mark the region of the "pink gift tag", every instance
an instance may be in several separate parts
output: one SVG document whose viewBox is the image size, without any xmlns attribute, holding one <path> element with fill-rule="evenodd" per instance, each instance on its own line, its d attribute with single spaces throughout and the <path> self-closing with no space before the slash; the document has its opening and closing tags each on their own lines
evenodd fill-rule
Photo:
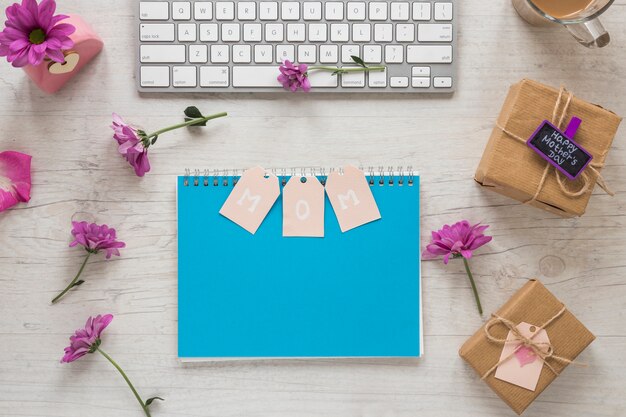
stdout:
<svg viewBox="0 0 626 417">
<path fill-rule="evenodd" d="M 536 355 L 531 348 L 523 346 L 516 351 L 515 350 L 520 344 L 510 330 L 506 342 L 500 357 L 499 362 L 513 354 L 514 355 L 498 366 L 495 373 L 495 377 L 499 379 L 527 389 L 533 391 L 535 390 L 543 367 L 544 362 L 542 358 Z M 520 324 L 516 326 L 520 333 L 529 338 L 536 332 L 536 327 L 522 321 Z M 545 344 L 547 350 L 549 339 L 546 330 L 542 329 L 537 335 L 532 338 L 533 341 L 540 344 Z"/>
<path fill-rule="evenodd" d="M 220 214 L 226 217 L 251 233 L 255 234 L 257 230 L 280 194 L 278 178 L 270 172 L 261 167 L 254 167 L 245 171 L 220 210 Z"/>
<path fill-rule="evenodd" d="M 381 218 L 377 205 L 363 172 L 357 168 L 352 166 L 345 166 L 343 174 L 334 171 L 328 176 L 325 189 L 337 218 L 342 232 L 344 232 Z"/>
<path fill-rule="evenodd" d="M 303 237 L 324 237 L 324 188 L 315 176 L 308 177 L 292 176 L 284 188 L 283 193 L 283 236 L 288 237 L 300 236 Z"/>
</svg>

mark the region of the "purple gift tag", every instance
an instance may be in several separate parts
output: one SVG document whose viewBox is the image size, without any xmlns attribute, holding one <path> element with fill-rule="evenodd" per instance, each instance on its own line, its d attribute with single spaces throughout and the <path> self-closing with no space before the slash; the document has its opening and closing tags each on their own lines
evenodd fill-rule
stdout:
<svg viewBox="0 0 626 417">
<path fill-rule="evenodd" d="M 573 116 L 565 132 L 561 132 L 558 128 L 545 119 L 527 141 L 527 145 L 540 155 L 544 159 L 554 166 L 568 178 L 572 180 L 577 178 L 592 160 L 592 155 L 579 145 L 572 139 L 581 123 L 581 119 Z"/>
</svg>

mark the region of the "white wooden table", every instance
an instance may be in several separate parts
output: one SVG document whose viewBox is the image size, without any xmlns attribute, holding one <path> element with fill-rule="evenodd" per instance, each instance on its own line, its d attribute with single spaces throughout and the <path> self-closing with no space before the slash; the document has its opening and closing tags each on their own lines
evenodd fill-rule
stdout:
<svg viewBox="0 0 626 417">
<path fill-rule="evenodd" d="M 626 146 L 626 127 L 619 131 L 603 174 L 618 196 L 610 198 L 597 188 L 584 218 L 564 220 L 479 188 L 471 179 L 510 84 L 527 77 L 558 86 L 562 82 L 580 96 L 626 116 L 626 0 L 618 0 L 603 18 L 614 40 L 605 50 L 588 50 L 576 44 L 564 30 L 532 28 L 521 23 L 508 1 L 464 0 L 459 9 L 459 88 L 453 98 L 307 95 L 160 95 L 140 97 L 135 90 L 135 1 L 82 2 L 59 0 L 59 10 L 83 15 L 105 39 L 105 51 L 71 85 L 53 97 L 42 94 L 19 70 L 0 64 L 0 148 L 33 154 L 33 194 L 31 202 L 0 214 L 0 416 L 92 416 L 138 417 L 142 413 L 120 376 L 104 359 L 93 355 L 66 366 L 58 363 L 69 336 L 91 314 L 112 312 L 116 317 L 104 336 L 103 347 L 119 361 L 144 396 L 161 395 L 167 400 L 153 407 L 153 416 L 359 417 L 364 416 L 510 416 L 514 415 L 456 354 L 461 343 L 481 325 L 461 262 L 428 262 L 423 265 L 425 356 L 419 360 L 282 360 L 181 365 L 176 356 L 177 314 L 176 222 L 174 177 L 186 168 L 269 166 L 336 166 L 347 162 L 366 165 L 413 165 L 423 174 L 423 242 L 431 230 L 462 218 L 489 223 L 494 239 L 472 262 L 486 312 L 494 311 L 529 278 L 539 277 L 598 337 L 580 358 L 589 368 L 569 367 L 528 410 L 525 416 L 621 416 L 626 409 L 626 314 Z M 157 128 L 179 120 L 186 105 L 196 105 L 205 112 L 229 111 L 229 118 L 214 121 L 198 135 L 183 129 L 163 136 L 151 152 L 152 172 L 138 179 L 116 151 L 109 126 L 113 110 L 136 124 Z M 107 262 L 99 255 L 89 263 L 84 276 L 86 283 L 54 307 L 48 302 L 76 273 L 85 252 L 69 247 L 70 219 L 86 219 L 113 225 L 127 245 L 120 257 Z M 372 255 L 393 256 L 393 242 L 382 242 Z M 2 10 L 13 1 L 1 0 Z"/>
</svg>

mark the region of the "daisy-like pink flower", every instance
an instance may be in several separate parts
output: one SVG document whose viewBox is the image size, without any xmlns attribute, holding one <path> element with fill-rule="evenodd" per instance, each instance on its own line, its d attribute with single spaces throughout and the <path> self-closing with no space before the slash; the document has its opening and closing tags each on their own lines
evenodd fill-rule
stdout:
<svg viewBox="0 0 626 417">
<path fill-rule="evenodd" d="M 164 400 L 160 397 L 153 397 L 143 401 L 134 387 L 130 380 L 120 366 L 106 353 L 101 349 L 101 335 L 104 329 L 110 324 L 113 319 L 113 315 L 108 314 L 89 317 L 84 327 L 77 330 L 70 338 L 70 345 L 64 349 L 64 355 L 61 360 L 61 363 L 71 363 L 88 354 L 98 352 L 108 360 L 120 373 L 130 388 L 147 417 L 151 417 L 149 407 L 155 400 Z"/>
<path fill-rule="evenodd" d="M 28 202 L 30 199 L 31 183 L 31 164 L 32 156 L 21 153 L 12 151 L 0 152 L 0 212 L 5 210 L 15 205 L 20 202 Z"/>
<path fill-rule="evenodd" d="M 6 9 L 7 20 L 4 29 L 0 34 L 0 56 L 4 57 L 15 67 L 22 67 L 29 64 L 35 66 L 40 64 L 47 58 L 56 62 L 62 63 L 66 60 L 63 51 L 72 48 L 74 43 L 69 36 L 77 30 L 73 25 L 59 22 L 70 17 L 66 15 L 54 15 L 56 4 L 54 0 L 44 0 L 39 4 L 34 0 L 22 0 L 21 4 L 15 3 Z"/>
<path fill-rule="evenodd" d="M 492 236 L 486 236 L 483 232 L 490 226 L 477 224 L 471 225 L 467 220 L 463 220 L 452 225 L 444 225 L 440 230 L 432 232 L 432 237 L 431 241 L 427 246 L 422 255 L 423 259 L 433 259 L 443 255 L 443 264 L 447 264 L 450 258 L 463 258 L 465 269 L 470 281 L 479 312 L 482 316 L 482 308 L 474 279 L 470 269 L 468 261 L 472 256 L 474 251 L 492 240 Z"/>
<path fill-rule="evenodd" d="M 96 254 L 102 251 L 106 251 L 106 259 L 110 259 L 112 255 L 120 256 L 119 248 L 125 248 L 125 243 L 117 239 L 116 230 L 105 225 L 99 225 L 94 223 L 82 222 L 72 222 L 73 227 L 71 233 L 75 237 L 69 246 L 74 247 L 80 245 L 88 252 L 77 274 L 74 278 L 64 290 L 52 300 L 53 304 L 57 302 L 72 288 L 80 285 L 85 282 L 79 279 L 85 267 L 88 260 L 92 254 Z"/>
<path fill-rule="evenodd" d="M 188 126 L 206 126 L 207 121 L 213 119 L 226 116 L 227 112 L 219 113 L 209 116 L 203 116 L 197 108 L 192 106 L 185 109 L 185 122 L 162 129 L 149 134 L 143 130 L 135 128 L 128 124 L 117 114 L 113 112 L 112 119 L 113 119 L 111 127 L 114 131 L 113 138 L 118 142 L 118 151 L 134 169 L 137 176 L 142 177 L 151 169 L 148 157 L 148 148 L 153 145 L 161 134 L 169 131 Z"/>
</svg>

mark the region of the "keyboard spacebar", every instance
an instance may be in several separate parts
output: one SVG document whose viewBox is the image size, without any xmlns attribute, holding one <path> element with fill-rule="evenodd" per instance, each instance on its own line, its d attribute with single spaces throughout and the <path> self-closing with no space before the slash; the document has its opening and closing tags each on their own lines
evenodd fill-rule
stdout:
<svg viewBox="0 0 626 417">
<path fill-rule="evenodd" d="M 270 87 L 279 88 L 283 86 L 278 82 L 277 78 L 280 73 L 278 66 L 255 66 L 250 65 L 246 66 L 232 66 L 232 83 L 233 87 Z"/>
</svg>

